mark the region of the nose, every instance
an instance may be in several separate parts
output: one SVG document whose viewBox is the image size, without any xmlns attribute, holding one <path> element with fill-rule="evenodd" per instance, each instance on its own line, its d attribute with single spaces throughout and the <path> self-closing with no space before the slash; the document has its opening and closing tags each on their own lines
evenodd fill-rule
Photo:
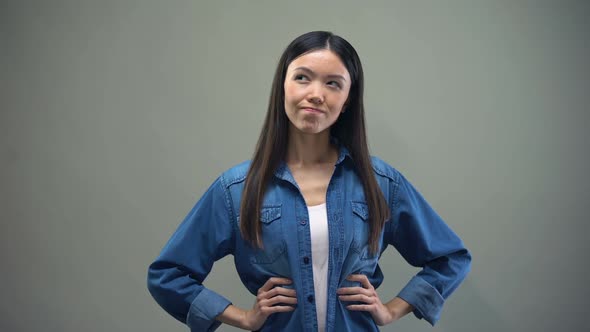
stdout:
<svg viewBox="0 0 590 332">
<path fill-rule="evenodd" d="M 311 103 L 318 105 L 323 103 L 324 102 L 324 98 L 322 90 L 322 88 L 317 86 L 318 85 L 313 85 L 315 86 L 310 87 L 310 91 L 307 100 Z"/>
</svg>

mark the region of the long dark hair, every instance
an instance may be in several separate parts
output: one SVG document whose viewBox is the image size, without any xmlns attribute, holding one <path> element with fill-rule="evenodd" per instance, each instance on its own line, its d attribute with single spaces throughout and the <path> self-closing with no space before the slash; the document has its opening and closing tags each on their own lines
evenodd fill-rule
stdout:
<svg viewBox="0 0 590 332">
<path fill-rule="evenodd" d="M 360 60 L 354 48 L 344 39 L 330 32 L 316 31 L 301 35 L 291 42 L 281 56 L 274 75 L 268 108 L 264 122 L 246 179 L 240 207 L 240 228 L 243 238 L 255 247 L 262 248 L 260 211 L 266 188 L 274 172 L 286 155 L 288 139 L 289 121 L 286 115 L 284 105 L 284 82 L 288 65 L 299 56 L 315 50 L 328 49 L 336 53 L 347 69 L 351 79 L 351 85 L 345 110 L 330 128 L 330 135 L 336 138 L 338 142 L 349 150 L 357 173 L 362 182 L 369 212 L 370 235 L 368 240 L 371 253 L 378 251 L 379 238 L 385 221 L 389 219 L 389 209 L 374 176 L 367 143 L 365 126 L 363 96 L 364 77 Z"/>
</svg>

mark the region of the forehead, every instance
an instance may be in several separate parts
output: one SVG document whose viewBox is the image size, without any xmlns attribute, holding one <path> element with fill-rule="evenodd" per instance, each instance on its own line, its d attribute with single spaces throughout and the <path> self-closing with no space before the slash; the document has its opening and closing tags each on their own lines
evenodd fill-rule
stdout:
<svg viewBox="0 0 590 332">
<path fill-rule="evenodd" d="M 300 67 L 305 67 L 320 75 L 343 75 L 348 81 L 349 77 L 349 74 L 345 66 L 337 54 L 330 50 L 322 49 L 303 54 L 294 60 L 288 65 L 288 71 L 293 71 Z"/>
</svg>

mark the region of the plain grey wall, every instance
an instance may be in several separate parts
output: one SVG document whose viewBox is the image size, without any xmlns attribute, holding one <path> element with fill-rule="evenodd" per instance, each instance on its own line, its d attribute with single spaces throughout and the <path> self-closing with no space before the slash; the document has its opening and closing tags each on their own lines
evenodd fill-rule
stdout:
<svg viewBox="0 0 590 332">
<path fill-rule="evenodd" d="M 250 157 L 263 119 L 275 65 L 282 50 L 296 36 L 315 29 L 330 30 L 348 39 L 357 49 L 365 67 L 368 131 L 372 151 L 403 172 L 464 240 L 474 257 L 471 275 L 446 304 L 440 323 L 434 328 L 410 315 L 382 330 L 389 331 L 579 331 L 588 327 L 588 224 L 589 114 L 590 4 L 584 1 L 379 1 L 268 1 L 2 1 L 0 5 L 0 216 L 1 220 L 0 331 L 186 331 L 185 327 L 159 309 L 146 290 L 146 269 L 191 207 L 220 172 Z M 218 262 L 206 284 L 246 309 L 255 301 L 242 287 L 230 258 Z M 379 294 L 389 301 L 416 271 L 391 248 L 381 260 L 386 278 Z M 224 325 L 219 331 L 236 331 Z"/>
</svg>

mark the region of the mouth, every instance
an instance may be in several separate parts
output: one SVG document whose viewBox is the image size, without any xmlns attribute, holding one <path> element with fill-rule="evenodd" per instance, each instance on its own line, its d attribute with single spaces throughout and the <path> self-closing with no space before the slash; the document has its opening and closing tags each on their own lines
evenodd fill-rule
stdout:
<svg viewBox="0 0 590 332">
<path fill-rule="evenodd" d="M 324 113 L 324 111 L 314 108 L 310 107 L 309 107 L 305 107 L 301 108 L 303 111 L 311 113 Z"/>
</svg>

